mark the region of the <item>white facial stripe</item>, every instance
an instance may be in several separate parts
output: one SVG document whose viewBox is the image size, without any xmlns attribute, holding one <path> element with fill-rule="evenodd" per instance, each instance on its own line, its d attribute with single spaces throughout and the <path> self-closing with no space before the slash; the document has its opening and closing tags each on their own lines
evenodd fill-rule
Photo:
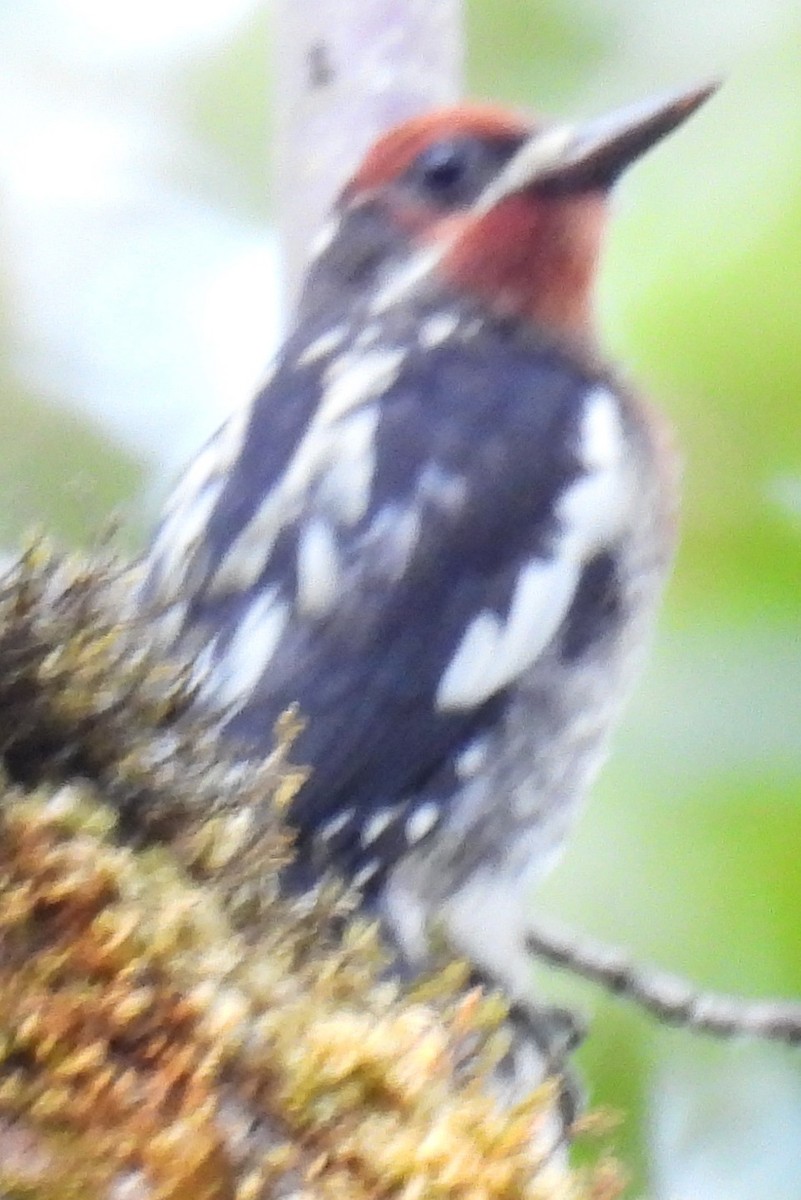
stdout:
<svg viewBox="0 0 801 1200">
<path fill-rule="evenodd" d="M 338 596 L 340 583 L 340 565 L 335 533 L 328 521 L 320 517 L 313 517 L 299 530 L 297 550 L 297 608 L 305 617 L 320 618 L 331 608 Z"/>
<path fill-rule="evenodd" d="M 569 126 L 561 126 L 546 130 L 529 138 L 497 177 L 492 180 L 479 199 L 475 210 L 478 215 L 485 214 L 506 197 L 514 194 L 531 185 L 543 172 L 556 165 L 563 159 L 565 151 L 575 136 L 575 130 Z"/>
<path fill-rule="evenodd" d="M 284 632 L 289 616 L 289 605 L 277 600 L 274 589 L 269 589 L 253 600 L 240 621 L 235 634 L 214 667 L 214 694 L 223 705 L 231 703 L 245 703 L 264 674 Z"/>
</svg>

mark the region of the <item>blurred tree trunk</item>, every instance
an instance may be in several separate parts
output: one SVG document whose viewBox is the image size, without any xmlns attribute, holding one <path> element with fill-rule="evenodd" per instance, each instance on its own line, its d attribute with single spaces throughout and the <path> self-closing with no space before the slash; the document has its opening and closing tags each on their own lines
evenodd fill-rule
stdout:
<svg viewBox="0 0 801 1200">
<path fill-rule="evenodd" d="M 462 91 L 463 42 L 460 0 L 305 0 L 276 0 L 276 25 L 279 222 L 283 247 L 285 290 L 290 303 L 295 297 L 311 239 L 321 225 L 336 191 L 377 135 L 392 124 L 429 107 L 454 101 Z"/>
</svg>

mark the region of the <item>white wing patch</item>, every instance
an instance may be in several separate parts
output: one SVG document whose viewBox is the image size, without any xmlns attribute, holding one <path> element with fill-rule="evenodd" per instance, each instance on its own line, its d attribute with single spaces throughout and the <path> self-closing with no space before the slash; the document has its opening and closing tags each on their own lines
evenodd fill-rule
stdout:
<svg viewBox="0 0 801 1200">
<path fill-rule="evenodd" d="M 425 838 L 434 828 L 440 819 L 440 810 L 438 805 L 431 800 L 420 805 L 407 819 L 405 830 L 406 837 L 410 847 Z"/>
<path fill-rule="evenodd" d="M 444 311 L 434 313 L 423 322 L 419 332 L 418 339 L 422 348 L 427 349 L 434 348 L 448 340 L 458 329 L 460 318 L 456 313 Z"/>
<path fill-rule="evenodd" d="M 289 605 L 278 600 L 275 588 L 259 594 L 246 610 L 231 640 L 219 658 L 213 670 L 213 688 L 215 696 L 223 706 L 229 703 L 245 703 L 263 675 L 278 645 L 289 618 Z"/>
<path fill-rule="evenodd" d="M 625 464 L 625 443 L 618 401 L 607 388 L 595 388 L 587 397 L 580 432 L 579 451 L 587 471 L 565 491 L 558 504 L 558 515 L 563 531 L 559 553 L 573 554 L 585 560 L 616 535 L 630 500 L 630 486 Z"/>
<path fill-rule="evenodd" d="M 599 387 L 590 392 L 586 400 L 580 435 L 580 452 L 586 468 L 590 471 L 613 469 L 619 465 L 623 453 L 624 441 L 618 400 L 608 388 Z"/>
<path fill-rule="evenodd" d="M 598 387 L 587 394 L 579 435 L 579 452 L 586 471 L 563 492 L 556 506 L 561 532 L 548 559 L 534 559 L 525 564 L 519 572 L 505 622 L 494 611 L 483 609 L 470 621 L 440 681 L 435 701 L 441 711 L 462 710 L 480 705 L 526 671 L 552 639 L 568 612 L 585 563 L 602 547 L 609 544 L 620 532 L 630 501 L 630 485 L 625 463 L 624 438 L 618 402 L 612 391 Z"/>
<path fill-rule="evenodd" d="M 348 331 L 346 326 L 339 326 L 328 330 L 313 341 L 302 351 L 297 360 L 299 366 L 305 366 L 313 364 L 331 354 L 344 339 Z"/>
<path fill-rule="evenodd" d="M 157 595 L 161 602 L 169 602 L 181 596 L 188 571 L 193 564 L 195 551 L 202 543 L 209 518 L 218 498 L 220 490 L 220 482 L 210 481 L 201 486 L 200 490 L 191 491 L 187 486 L 182 502 L 169 510 L 160 528 L 150 552 L 150 579 L 157 582 Z"/>
<path fill-rule="evenodd" d="M 340 564 L 335 532 L 330 523 L 323 517 L 313 517 L 299 531 L 297 547 L 297 607 L 299 612 L 310 618 L 318 618 L 324 615 L 334 603 L 340 591 Z"/>
<path fill-rule="evenodd" d="M 375 454 L 374 443 L 380 414 L 375 406 L 370 406 L 340 421 L 332 431 L 329 451 L 330 461 L 320 479 L 317 496 L 321 507 L 332 514 L 334 518 L 347 525 L 355 525 L 368 510 L 375 468 Z"/>
<path fill-rule="evenodd" d="M 459 710 L 478 706 L 515 679 L 531 664 L 556 631 L 572 598 L 580 572 L 580 564 L 573 560 L 557 558 L 553 560 L 538 559 L 527 564 L 519 573 L 506 623 L 493 612 L 484 609 L 471 622 L 439 684 L 436 703 L 440 710 Z"/>
<path fill-rule="evenodd" d="M 362 846 L 366 848 L 379 839 L 383 834 L 397 818 L 398 812 L 396 808 L 385 808 L 380 810 L 368 819 L 362 830 L 360 838 Z"/>
<path fill-rule="evenodd" d="M 383 393 L 396 379 L 405 355 L 405 350 L 394 348 L 349 353 L 339 356 L 330 366 L 325 377 L 326 385 L 315 420 L 329 424 L 348 412 Z"/>
<path fill-rule="evenodd" d="M 371 404 L 395 379 L 406 352 L 384 349 L 338 357 L 325 374 L 326 386 L 317 409 L 285 471 L 264 498 L 261 505 L 231 545 L 209 584 L 210 595 L 247 589 L 261 576 L 281 531 L 299 519 L 315 487 L 333 497 L 339 519 L 357 521 L 368 506 L 374 468 L 373 442 L 379 414 Z"/>
</svg>

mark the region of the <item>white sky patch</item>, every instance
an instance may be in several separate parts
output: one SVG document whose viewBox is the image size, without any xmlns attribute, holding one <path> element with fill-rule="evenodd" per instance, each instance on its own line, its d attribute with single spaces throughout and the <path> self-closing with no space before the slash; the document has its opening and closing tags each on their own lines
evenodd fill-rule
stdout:
<svg viewBox="0 0 801 1200">
<path fill-rule="evenodd" d="M 213 193 L 197 187 L 191 179 L 209 168 L 207 151 L 187 128 L 185 104 L 177 98 L 175 75 L 258 13 L 257 0 L 145 0 L 138 6 L 108 4 L 99 0 L 32 0 L 1 7 L 0 29 L 7 60 L 0 82 L 0 171 L 13 342 L 11 365 L 28 388 L 85 411 L 110 433 L 173 474 L 219 423 L 226 411 L 253 388 L 277 340 L 277 275 L 273 235 L 213 201 Z"/>
<path fill-rule="evenodd" d="M 58 22 L 71 50 L 71 39 L 82 39 L 82 50 L 85 55 L 140 54 L 169 50 L 177 44 L 185 47 L 188 42 L 203 45 L 216 39 L 226 30 L 234 26 L 257 8 L 258 0 L 138 0 L 135 5 L 110 3 L 106 0 L 39 0 L 39 8 L 50 13 L 50 19 Z"/>
</svg>

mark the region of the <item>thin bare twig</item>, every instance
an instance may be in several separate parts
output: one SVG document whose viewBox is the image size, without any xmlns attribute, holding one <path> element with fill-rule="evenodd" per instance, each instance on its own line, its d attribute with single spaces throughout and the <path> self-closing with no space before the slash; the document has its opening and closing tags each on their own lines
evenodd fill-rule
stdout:
<svg viewBox="0 0 801 1200">
<path fill-rule="evenodd" d="M 793 1045 L 801 1042 L 801 1003 L 775 1000 L 753 1001 L 700 990 L 680 977 L 636 962 L 622 950 L 588 937 L 538 922 L 529 927 L 526 940 L 527 948 L 532 955 L 550 965 L 568 970 L 601 986 L 607 991 L 632 1001 L 664 1023 L 687 1027 L 694 1031 L 721 1037 L 745 1036 Z"/>
</svg>

